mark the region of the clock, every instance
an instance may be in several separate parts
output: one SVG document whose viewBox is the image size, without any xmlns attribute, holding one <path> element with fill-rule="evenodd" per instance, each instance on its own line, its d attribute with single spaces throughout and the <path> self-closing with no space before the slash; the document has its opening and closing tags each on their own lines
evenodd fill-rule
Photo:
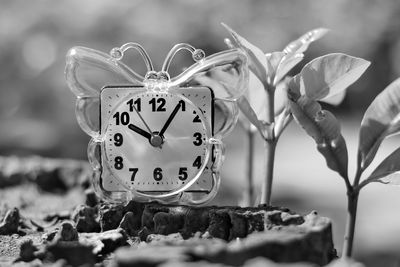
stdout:
<svg viewBox="0 0 400 267">
<path fill-rule="evenodd" d="M 244 92 L 247 75 L 246 59 L 241 51 L 233 49 L 213 57 L 204 58 L 204 52 L 185 44 L 179 44 L 172 49 L 160 72 L 155 72 L 150 59 L 142 47 L 137 44 L 130 43 L 119 48 L 113 49 L 109 55 L 95 50 L 79 47 L 71 49 L 67 56 L 66 74 L 68 85 L 77 97 L 76 110 L 78 122 L 84 131 L 93 137 L 88 146 L 88 157 L 93 169 L 93 185 L 97 194 L 106 201 L 117 202 L 125 202 L 133 199 L 137 201 L 157 201 L 165 203 L 181 203 L 195 205 L 203 204 L 211 200 L 217 192 L 220 182 L 220 168 L 223 161 L 224 147 L 222 139 L 235 125 L 237 117 L 236 99 Z M 170 79 L 168 70 L 172 57 L 183 48 L 189 50 L 197 63 L 182 74 Z M 131 47 L 139 50 L 144 58 L 148 71 L 143 78 L 121 62 L 124 52 Z M 105 74 L 92 77 L 95 70 L 107 70 Z"/>
</svg>

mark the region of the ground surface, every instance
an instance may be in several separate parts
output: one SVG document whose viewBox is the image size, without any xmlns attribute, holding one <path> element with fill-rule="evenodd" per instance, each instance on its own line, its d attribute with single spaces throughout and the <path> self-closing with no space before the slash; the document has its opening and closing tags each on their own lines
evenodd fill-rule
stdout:
<svg viewBox="0 0 400 267">
<path fill-rule="evenodd" d="M 174 261 L 185 262 L 194 262 L 202 266 L 215 264 L 257 266 L 275 266 L 268 258 L 280 262 L 312 262 L 319 265 L 328 263 L 336 255 L 333 246 L 330 220 L 319 216 L 315 212 L 302 216 L 284 208 L 261 207 L 257 208 L 217 207 L 192 208 L 183 206 L 165 206 L 157 204 L 143 204 L 131 202 L 125 205 L 111 205 L 99 203 L 89 186 L 90 171 L 86 163 L 77 161 L 44 160 L 40 158 L 0 158 L 0 218 L 4 219 L 0 226 L 0 266 L 13 264 L 29 266 L 58 263 L 62 267 L 66 262 L 74 267 L 84 263 L 106 266 L 141 266 L 145 263 L 151 266 L 156 266 Z M 260 260 L 248 261 L 260 257 Z M 28 265 L 21 261 L 30 261 Z"/>
</svg>

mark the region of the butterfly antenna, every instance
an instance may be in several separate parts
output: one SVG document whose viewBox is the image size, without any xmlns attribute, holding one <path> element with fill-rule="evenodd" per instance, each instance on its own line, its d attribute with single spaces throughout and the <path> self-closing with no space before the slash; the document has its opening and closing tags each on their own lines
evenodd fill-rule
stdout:
<svg viewBox="0 0 400 267">
<path fill-rule="evenodd" d="M 186 50 L 190 52 L 194 61 L 197 62 L 201 60 L 205 57 L 205 52 L 201 49 L 195 49 L 192 45 L 185 43 L 179 43 L 181 44 L 176 44 L 169 52 L 166 57 L 163 64 L 162 69 L 163 72 L 168 72 L 168 70 L 172 61 L 172 60 L 178 51 L 182 50 Z"/>
<path fill-rule="evenodd" d="M 147 72 L 154 71 L 154 68 L 151 60 L 148 54 L 144 48 L 139 44 L 130 42 L 123 45 L 119 48 L 118 47 L 114 48 L 110 51 L 110 55 L 116 60 L 121 60 L 123 57 L 125 52 L 130 49 L 132 48 L 137 50 L 141 55 L 145 63 L 147 70 Z"/>
</svg>

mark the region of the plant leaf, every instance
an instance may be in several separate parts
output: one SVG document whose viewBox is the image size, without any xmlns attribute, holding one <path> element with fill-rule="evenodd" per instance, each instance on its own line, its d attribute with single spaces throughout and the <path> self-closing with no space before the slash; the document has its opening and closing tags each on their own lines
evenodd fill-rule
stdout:
<svg viewBox="0 0 400 267">
<path fill-rule="evenodd" d="M 267 72 L 267 82 L 272 85 L 276 75 L 278 68 L 282 61 L 285 56 L 285 53 L 281 52 L 273 52 L 265 55 L 267 63 L 266 74 Z"/>
<path fill-rule="evenodd" d="M 318 28 L 310 31 L 304 34 L 300 37 L 294 41 L 293 41 L 286 46 L 283 51 L 284 53 L 289 54 L 302 53 L 307 50 L 310 44 L 315 41 L 323 37 L 329 30 L 325 28 Z"/>
<path fill-rule="evenodd" d="M 329 97 L 322 100 L 320 101 L 331 105 L 337 106 L 341 104 L 345 98 L 346 94 L 346 92 L 345 90 L 335 95 Z"/>
<path fill-rule="evenodd" d="M 400 173 L 396 173 L 400 171 L 400 148 L 398 148 L 381 162 L 379 166 L 375 169 L 369 177 L 369 178 L 364 181 L 363 184 L 366 184 L 372 182 L 379 182 L 387 184 L 398 185 L 400 185 Z"/>
<path fill-rule="evenodd" d="M 302 70 L 293 81 L 290 85 L 297 87 L 296 90 L 300 90 L 301 94 L 305 94 L 308 98 L 316 100 L 321 100 L 340 93 L 353 83 L 363 74 L 370 64 L 371 63 L 363 59 L 354 57 L 339 53 L 334 53 L 319 57 L 313 60 L 304 66 Z"/>
<path fill-rule="evenodd" d="M 318 151 L 323 155 L 329 168 L 339 173 L 344 179 L 348 179 L 348 156 L 347 147 L 344 139 L 340 132 L 340 127 L 339 123 L 335 117 L 331 112 L 321 109 L 321 106 L 315 101 L 305 96 L 299 96 L 289 90 L 289 102 L 291 111 L 295 119 L 303 128 L 316 142 Z"/>
<path fill-rule="evenodd" d="M 274 85 L 278 84 L 287 74 L 290 70 L 294 68 L 297 64 L 303 60 L 304 56 L 305 55 L 301 53 L 297 53 L 289 57 L 286 55 L 281 61 L 276 71 L 275 77 L 273 81 Z"/>
<path fill-rule="evenodd" d="M 226 28 L 231 35 L 233 39 L 233 43 L 236 43 L 236 47 L 237 46 L 244 50 L 247 55 L 249 59 L 249 67 L 252 72 L 262 81 L 267 81 L 267 76 L 266 72 L 267 66 L 267 61 L 265 56 L 261 49 L 252 44 L 244 38 L 238 34 L 232 29 L 228 26 L 222 22 L 222 26 Z"/>
<path fill-rule="evenodd" d="M 264 128 L 263 124 L 258 118 L 247 99 L 244 97 L 240 97 L 237 102 L 239 107 L 242 112 L 247 118 L 251 123 L 251 124 L 255 126 L 262 136 L 264 137 Z"/>
<path fill-rule="evenodd" d="M 399 78 L 393 82 L 376 97 L 366 111 L 362 120 L 359 137 L 358 160 L 359 165 L 363 169 L 367 168 L 375 156 L 380 145 L 385 138 L 391 135 L 398 134 L 400 131 L 400 78 Z"/>
</svg>

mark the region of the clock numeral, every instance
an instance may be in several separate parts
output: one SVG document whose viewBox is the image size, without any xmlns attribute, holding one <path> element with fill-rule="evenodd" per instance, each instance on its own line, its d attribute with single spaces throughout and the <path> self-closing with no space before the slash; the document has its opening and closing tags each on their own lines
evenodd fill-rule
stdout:
<svg viewBox="0 0 400 267">
<path fill-rule="evenodd" d="M 138 168 L 129 168 L 129 171 L 132 172 L 131 178 L 131 182 L 132 180 L 133 182 L 138 171 Z"/>
<path fill-rule="evenodd" d="M 155 168 L 153 172 L 153 176 L 154 180 L 159 181 L 163 178 L 162 171 L 162 169 L 158 167 L 156 168 Z"/>
<path fill-rule="evenodd" d="M 197 157 L 193 163 L 192 167 L 193 165 L 193 167 L 197 167 L 199 170 L 201 166 L 201 156 L 197 156 Z"/>
<path fill-rule="evenodd" d="M 119 156 L 118 156 L 116 157 L 115 157 L 114 161 L 114 165 L 115 169 L 120 170 L 123 168 L 123 158 Z"/>
<path fill-rule="evenodd" d="M 153 113 L 154 112 L 156 111 L 159 112 L 165 112 L 166 110 L 165 106 L 166 102 L 167 101 L 163 98 L 152 98 L 149 102 L 149 104 L 151 104 Z"/>
<path fill-rule="evenodd" d="M 129 105 L 130 112 L 132 112 L 136 109 L 139 113 L 141 110 L 141 98 L 137 98 L 135 101 L 132 99 L 127 102 L 127 105 Z"/>
<path fill-rule="evenodd" d="M 182 112 L 185 112 L 186 110 L 186 105 L 185 101 L 181 100 L 179 101 L 182 109 Z"/>
<path fill-rule="evenodd" d="M 115 120 L 116 125 L 119 125 L 121 123 L 123 125 L 128 125 L 130 120 L 130 118 L 129 113 L 125 112 L 119 113 L 121 112 L 116 112 L 113 117 L 116 121 Z"/>
<path fill-rule="evenodd" d="M 114 145 L 118 147 L 122 145 L 123 143 L 123 137 L 121 133 L 116 133 L 114 136 Z"/>
<path fill-rule="evenodd" d="M 201 119 L 200 119 L 199 115 L 196 115 L 194 119 L 193 120 L 194 123 L 201 123 Z"/>
<path fill-rule="evenodd" d="M 193 137 L 195 137 L 195 141 L 193 141 L 193 144 L 196 146 L 200 146 L 202 143 L 202 134 L 198 132 L 197 132 L 193 134 Z"/>
<path fill-rule="evenodd" d="M 181 167 L 179 170 L 179 174 L 178 178 L 182 181 L 185 181 L 188 177 L 187 168 L 185 167 Z"/>
</svg>

